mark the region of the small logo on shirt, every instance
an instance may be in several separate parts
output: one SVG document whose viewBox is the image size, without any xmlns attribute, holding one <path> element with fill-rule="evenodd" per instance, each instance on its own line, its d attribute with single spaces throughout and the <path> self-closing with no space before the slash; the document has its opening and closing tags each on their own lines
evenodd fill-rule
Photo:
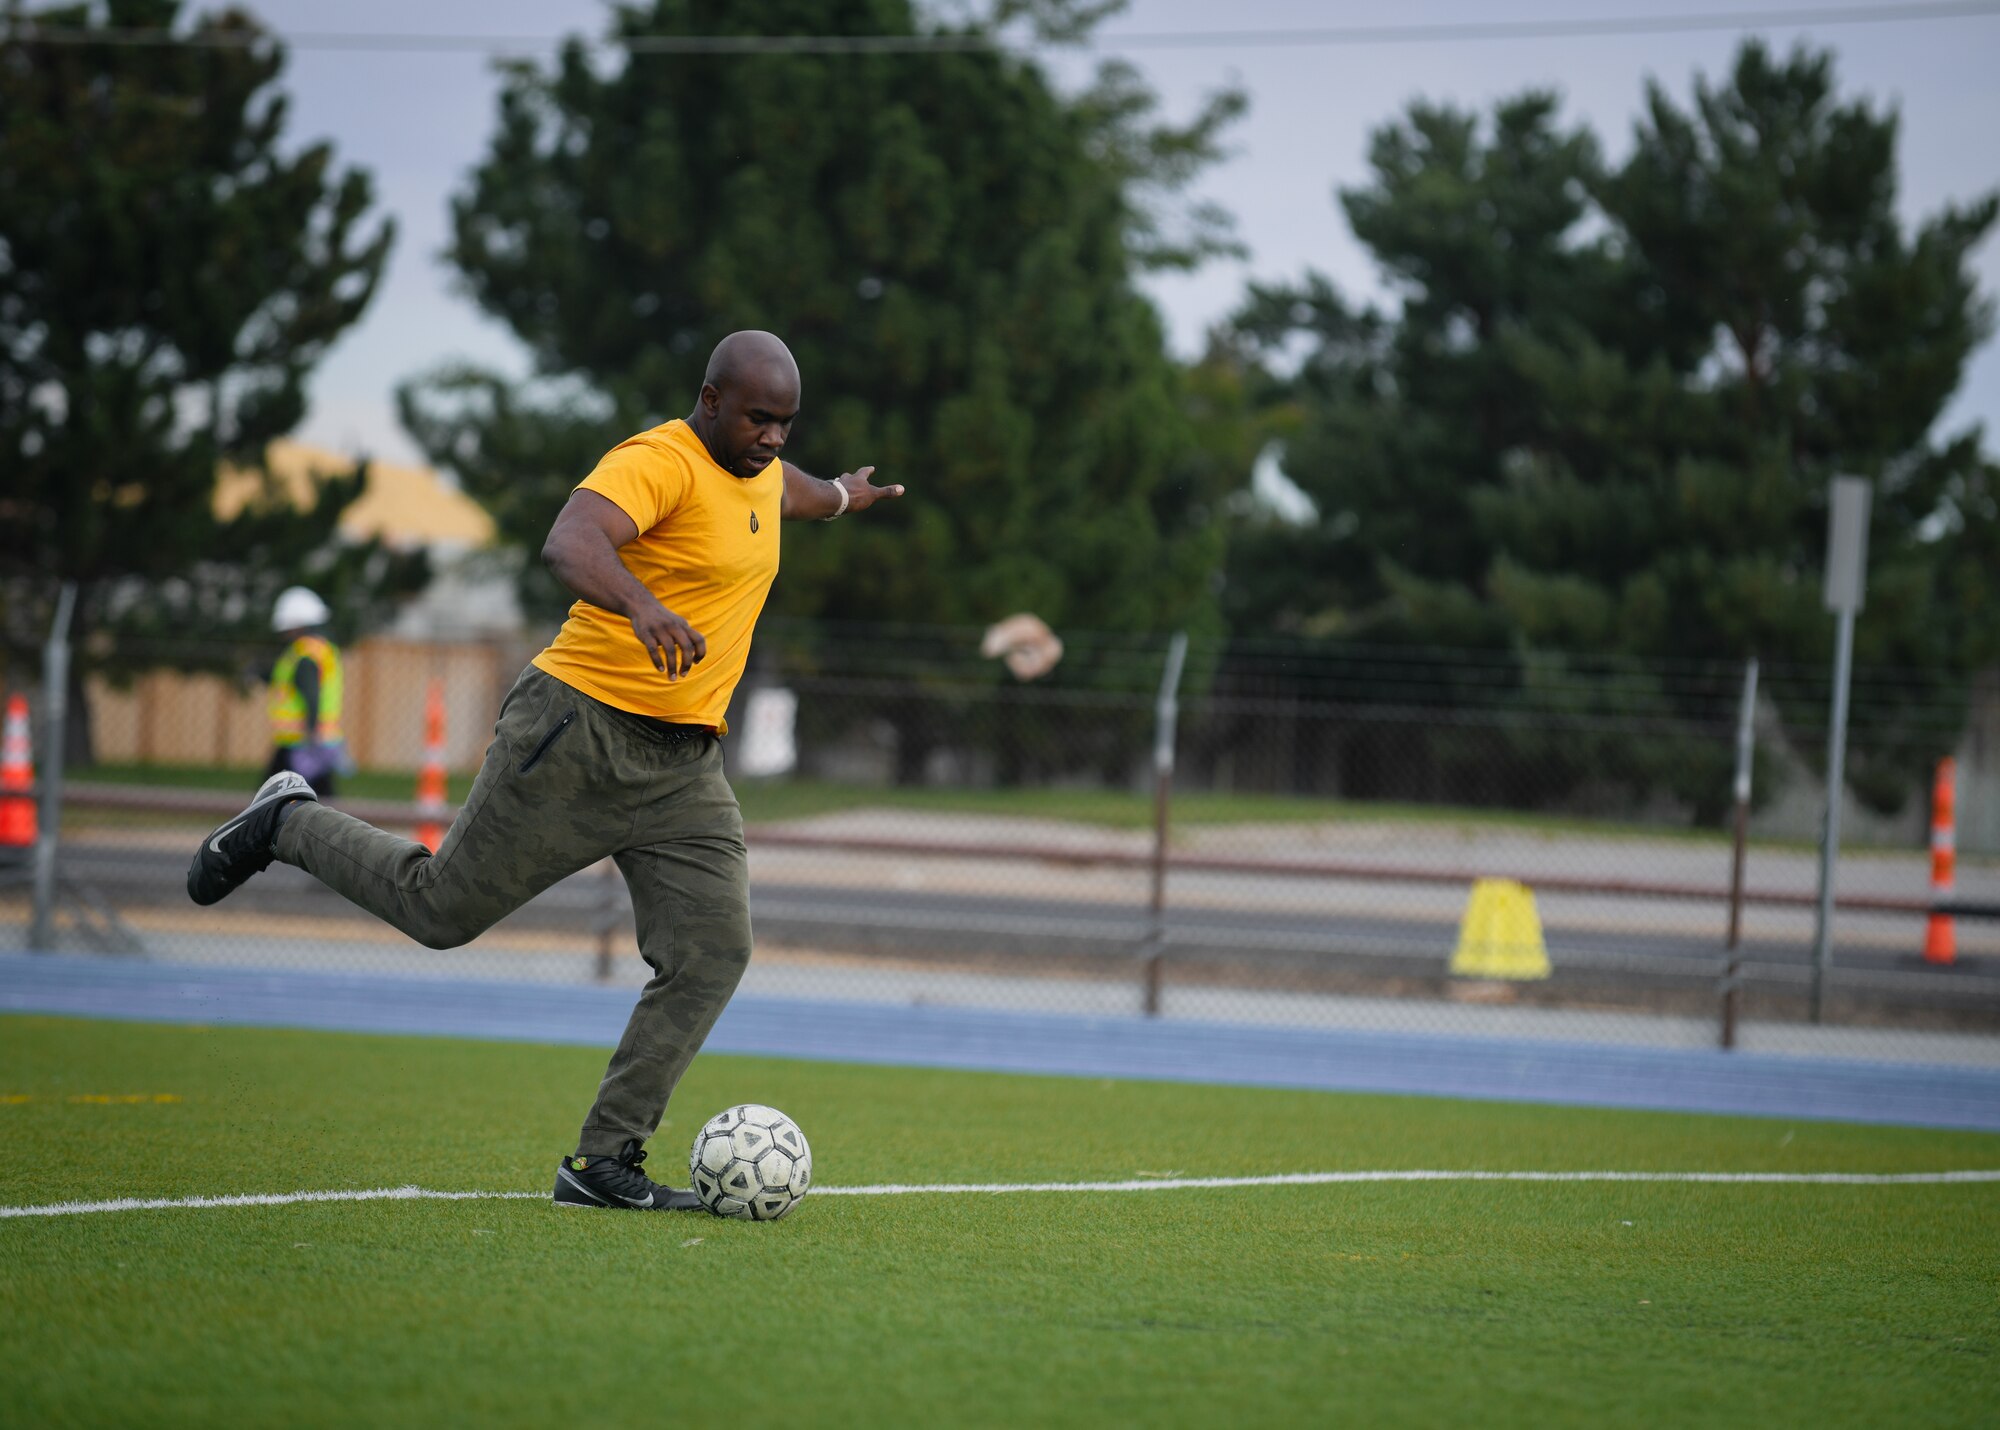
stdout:
<svg viewBox="0 0 2000 1430">
<path fill-rule="evenodd" d="M 757 516 L 754 510 L 750 513 L 749 524 L 750 530 L 753 534 L 759 531 L 759 524 Z"/>
</svg>

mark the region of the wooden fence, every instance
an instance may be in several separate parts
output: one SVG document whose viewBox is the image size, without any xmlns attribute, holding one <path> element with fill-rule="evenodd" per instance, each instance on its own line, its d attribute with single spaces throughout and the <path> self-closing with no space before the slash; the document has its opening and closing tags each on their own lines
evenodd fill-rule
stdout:
<svg viewBox="0 0 2000 1430">
<path fill-rule="evenodd" d="M 345 728 L 350 750 L 357 763 L 368 767 L 415 768 L 423 757 L 425 693 L 432 677 L 443 679 L 446 706 L 446 761 L 454 771 L 476 768 L 487 744 L 500 701 L 526 661 L 522 649 L 512 641 L 437 643 L 374 637 L 345 649 Z M 263 763 L 270 751 L 265 686 L 246 679 L 155 670 L 122 687 L 98 678 L 89 683 L 91 730 L 96 757 L 101 762 L 246 765 Z"/>
</svg>

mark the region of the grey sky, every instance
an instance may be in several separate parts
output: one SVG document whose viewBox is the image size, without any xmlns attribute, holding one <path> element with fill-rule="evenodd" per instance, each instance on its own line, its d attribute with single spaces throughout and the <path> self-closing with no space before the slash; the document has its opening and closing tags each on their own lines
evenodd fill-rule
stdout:
<svg viewBox="0 0 2000 1430">
<path fill-rule="evenodd" d="M 1381 283 L 1333 202 L 1333 188 L 1363 180 L 1366 135 L 1417 96 L 1480 109 L 1531 86 L 1558 89 L 1570 118 L 1588 121 L 1616 158 L 1626 149 L 1649 75 L 1684 99 L 1696 73 L 1720 74 L 1740 35 L 1707 34 L 1142 52 L 1131 55 L 1175 115 L 1189 113 L 1207 91 L 1235 82 L 1250 94 L 1251 110 L 1230 134 L 1231 157 L 1202 178 L 1198 191 L 1234 213 L 1249 259 L 1149 281 L 1179 351 L 1193 352 L 1207 327 L 1233 309 L 1250 277 L 1279 280 L 1318 267 L 1352 296 L 1381 296 Z M 478 55 L 293 50 L 285 82 L 294 100 L 293 141 L 330 137 L 344 161 L 369 168 L 401 231 L 385 286 L 369 313 L 317 373 L 305 438 L 398 461 L 417 456 L 394 419 L 395 383 L 446 358 L 466 357 L 513 372 L 524 366 L 513 338 L 456 294 L 438 255 L 446 236 L 446 200 L 485 148 L 497 87 L 490 60 Z M 1804 36 L 1836 52 L 1841 89 L 1900 111 L 1901 206 L 1906 221 L 2000 185 L 2000 88 L 1991 77 L 2000 52 L 2000 16 L 1761 32 L 1783 47 Z M 1135 0 L 1104 32 L 1430 23 L 1657 14 L 1677 8 L 1667 0 L 1364 0 L 1340 5 L 1299 0 Z M 527 35 L 602 31 L 602 0 L 243 0 L 275 29 Z M 2000 349 L 1990 343 L 1976 357 L 1944 426 L 1986 425 L 1989 450 L 2000 445 Z M 1975 257 L 1984 292 L 2000 293 L 2000 242 L 1989 239 Z M 1053 65 L 1059 77 L 1081 79 L 1085 64 L 1064 58 Z M 1798 8 L 1802 0 L 1757 0 L 1756 9 Z M 1686 10 L 1732 9 L 1727 0 L 1702 0 Z M 687 395 L 662 394 L 670 411 Z"/>
</svg>

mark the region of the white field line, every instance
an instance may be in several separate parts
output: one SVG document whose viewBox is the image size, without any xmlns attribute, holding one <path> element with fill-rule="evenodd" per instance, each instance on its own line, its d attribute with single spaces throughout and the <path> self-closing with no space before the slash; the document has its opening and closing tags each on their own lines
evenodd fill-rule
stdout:
<svg viewBox="0 0 2000 1430">
<path fill-rule="evenodd" d="M 1363 1183 L 1432 1182 L 1566 1182 L 1845 1185 L 1913 1185 L 2000 1182 L 2000 1168 L 1903 1174 L 1821 1173 L 1571 1171 L 1390 1170 L 1301 1173 L 1258 1176 L 1164 1179 L 1093 1182 L 908 1185 L 898 1184 L 814 1188 L 815 1195 L 858 1196 L 1040 1192 L 1117 1192 Z"/>
<path fill-rule="evenodd" d="M 20 1206 L 0 1206 L 0 1218 L 50 1216 L 142 1210 L 189 1209 L 290 1205 L 298 1203 L 394 1200 L 468 1200 L 545 1198 L 548 1194 L 531 1192 L 439 1191 L 412 1186 L 358 1190 L 304 1191 L 280 1194 L 257 1194 L 180 1198 L 125 1198 L 97 1201 L 82 1201 Z"/>
<path fill-rule="evenodd" d="M 894 1184 L 816 1187 L 817 1196 L 867 1196 L 1032 1193 L 1107 1193 L 1332 1184 L 1443 1182 L 1629 1183 L 1885 1186 L 2000 1183 L 2000 1168 L 1890 1174 L 1850 1173 L 1443 1170 L 1410 1169 L 1299 1173 L 1258 1176 L 1031 1183 Z M 525 1191 L 437 1191 L 411 1185 L 392 1188 L 152 1199 L 130 1198 L 0 1207 L 0 1218 L 41 1217 L 141 1210 L 200 1209 L 366 1201 L 541 1199 L 548 1194 Z"/>
</svg>

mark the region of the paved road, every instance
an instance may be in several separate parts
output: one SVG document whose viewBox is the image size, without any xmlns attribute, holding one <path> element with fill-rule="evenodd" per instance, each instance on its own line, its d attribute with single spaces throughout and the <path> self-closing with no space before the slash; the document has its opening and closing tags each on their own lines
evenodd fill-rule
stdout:
<svg viewBox="0 0 2000 1430">
<path fill-rule="evenodd" d="M 886 870 L 881 859 L 811 851 L 756 855 L 752 907 L 765 938 L 799 942 L 873 936 L 878 942 L 936 949 L 1121 953 L 1135 948 L 1148 932 L 1142 877 L 939 858 L 916 873 Z M 1252 954 L 1414 961 L 1433 968 L 1451 952 L 1463 893 L 1451 889 L 1202 876 L 1176 880 L 1164 925 L 1166 944 L 1178 955 L 1238 956 Z M 1547 944 L 1557 967 L 1711 975 L 1721 957 L 1721 910 L 1680 902 L 1555 896 L 1541 901 Z M 301 872 L 276 865 L 212 915 L 201 915 L 184 901 L 185 839 L 122 837 L 65 845 L 66 875 L 98 890 L 143 923 L 142 910 L 216 919 L 218 930 L 243 912 L 338 919 L 349 906 Z M 1922 925 L 1907 916 L 1853 915 L 1837 925 L 1836 963 L 1842 968 L 1887 973 L 1921 972 L 1915 953 Z M 620 895 L 619 882 L 593 869 L 563 881 L 517 916 L 525 925 L 590 931 Z M 1749 918 L 1742 956 L 1754 963 L 1802 969 L 1810 958 L 1810 914 L 1795 910 L 1759 910 Z M 2000 975 L 2000 926 L 1965 926 L 1961 973 Z"/>
</svg>

